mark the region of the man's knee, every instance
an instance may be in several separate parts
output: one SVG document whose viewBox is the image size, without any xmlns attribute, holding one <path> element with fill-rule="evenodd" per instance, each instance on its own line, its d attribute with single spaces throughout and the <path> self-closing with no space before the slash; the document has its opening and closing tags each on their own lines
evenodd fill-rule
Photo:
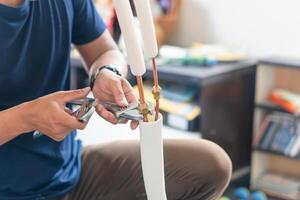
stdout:
<svg viewBox="0 0 300 200">
<path fill-rule="evenodd" d="M 187 184 L 191 184 L 198 189 L 198 196 L 202 196 L 201 194 L 208 193 L 210 194 L 206 194 L 213 199 L 221 195 L 227 186 L 229 182 L 231 176 L 232 166 L 230 159 L 223 149 L 214 143 L 204 140 L 175 140 L 166 142 L 165 147 L 165 161 L 167 165 L 177 165 L 177 167 L 171 167 L 178 171 L 177 169 L 182 169 L 182 176 L 189 177 L 186 181 Z M 176 176 L 180 176 L 179 172 Z"/>
<path fill-rule="evenodd" d="M 211 146 L 211 148 L 208 152 L 211 158 L 211 165 L 208 166 L 212 168 L 211 173 L 211 180 L 214 184 L 215 182 L 215 187 L 221 189 L 223 192 L 227 186 L 230 180 L 232 173 L 232 163 L 229 157 L 225 151 L 219 146 L 215 143 L 209 142 Z"/>
</svg>

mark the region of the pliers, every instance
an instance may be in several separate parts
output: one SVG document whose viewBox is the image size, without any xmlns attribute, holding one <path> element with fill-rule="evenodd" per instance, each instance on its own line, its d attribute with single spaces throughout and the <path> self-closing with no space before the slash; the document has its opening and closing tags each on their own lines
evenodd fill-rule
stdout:
<svg viewBox="0 0 300 200">
<path fill-rule="evenodd" d="M 143 120 L 143 116 L 139 111 L 138 106 L 139 106 L 138 102 L 134 102 L 125 107 L 121 107 L 117 105 L 118 104 L 111 102 L 105 101 L 100 103 L 103 106 L 109 111 L 113 113 L 117 119 L 118 123 L 120 123 L 124 122 L 128 120 L 134 120 L 138 121 Z M 98 101 L 92 98 L 87 97 L 85 98 L 76 100 L 69 102 L 68 103 L 69 106 L 81 106 L 73 112 L 72 111 L 71 115 L 75 116 L 77 120 L 83 123 L 87 123 L 95 111 L 95 107 L 98 105 Z M 153 114 L 155 110 L 154 105 L 148 102 L 147 107 L 148 105 L 149 114 Z M 36 130 L 33 134 L 33 138 L 37 138 L 43 135 L 43 134 Z"/>
<path fill-rule="evenodd" d="M 135 121 L 143 120 L 143 116 L 140 113 L 138 108 L 139 104 L 138 102 L 134 102 L 124 107 L 119 106 L 115 103 L 107 101 L 100 102 L 100 104 L 106 109 L 114 114 L 118 121 L 119 122 L 121 122 L 127 120 L 137 120 Z M 90 119 L 95 110 L 95 106 L 97 106 L 97 102 L 95 99 L 91 98 L 83 98 L 85 99 L 74 100 L 76 101 L 72 101 L 68 104 L 75 106 L 73 105 L 80 105 L 80 108 L 75 111 L 72 115 L 76 116 L 76 117 L 79 121 L 86 122 Z M 147 103 L 148 108 L 149 112 L 148 114 L 153 114 L 155 109 L 153 104 L 149 103 Z"/>
</svg>

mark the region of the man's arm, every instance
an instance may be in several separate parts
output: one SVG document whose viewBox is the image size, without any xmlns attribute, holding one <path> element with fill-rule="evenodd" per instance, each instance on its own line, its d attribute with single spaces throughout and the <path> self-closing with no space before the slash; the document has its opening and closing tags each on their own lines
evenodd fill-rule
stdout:
<svg viewBox="0 0 300 200">
<path fill-rule="evenodd" d="M 128 81 L 124 78 L 127 74 L 128 70 L 126 62 L 123 56 L 119 50 L 117 46 L 113 40 L 109 32 L 107 30 L 96 39 L 89 43 L 82 45 L 78 45 L 77 47 L 84 60 L 86 65 L 89 70 L 89 75 L 93 74 L 95 70 L 99 67 L 106 65 L 114 65 L 118 67 L 124 77 L 120 77 L 114 73 L 108 70 L 102 70 L 98 75 L 93 88 L 94 97 L 101 101 L 112 101 L 116 102 L 120 106 L 125 106 L 133 102 L 138 101 L 131 86 Z M 98 114 L 108 121 L 115 124 L 117 121 L 114 115 L 99 104 L 96 110 Z M 137 127 L 137 122 L 131 122 L 131 128 L 134 129 Z"/>
<path fill-rule="evenodd" d="M 6 110 L 0 112 L 0 145 L 1 145 L 7 142 L 21 134 L 26 132 L 30 130 L 28 130 L 28 125 L 26 121 L 26 112 L 25 108 L 26 106 L 25 104 L 21 104 L 21 105 L 14 107 L 10 109 Z"/>
<path fill-rule="evenodd" d="M 37 130 L 45 135 L 46 135 L 56 141 L 60 141 L 64 139 L 72 130 L 77 129 L 84 129 L 87 123 L 82 123 L 77 120 L 75 116 L 70 115 L 68 111 L 65 106 L 67 102 L 77 99 L 85 98 L 91 90 L 88 88 L 76 90 L 56 92 L 39 98 L 35 100 L 21 104 L 6 110 L 0 112 L 0 146 L 8 142 L 14 138 L 22 134 L 33 131 Z"/>
<path fill-rule="evenodd" d="M 78 45 L 77 48 L 82 56 L 87 67 L 89 71 L 89 74 L 92 74 L 95 70 L 98 67 L 106 65 L 113 65 L 111 64 L 118 66 L 120 71 L 121 71 L 123 76 L 127 76 L 127 66 L 124 58 L 111 36 L 109 32 L 106 30 L 103 34 L 93 41 L 89 43 L 82 45 Z"/>
</svg>

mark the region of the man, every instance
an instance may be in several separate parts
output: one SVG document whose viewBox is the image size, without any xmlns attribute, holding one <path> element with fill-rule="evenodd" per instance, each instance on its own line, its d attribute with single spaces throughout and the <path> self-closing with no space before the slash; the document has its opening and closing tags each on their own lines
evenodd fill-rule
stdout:
<svg viewBox="0 0 300 200">
<path fill-rule="evenodd" d="M 39 0 L 35 1 L 21 0 L 0 0 L 0 125 L 0 200 L 30 200 L 53 199 L 78 200 L 84 199 L 91 200 L 105 199 L 118 200 L 146 199 L 140 162 L 138 141 L 117 142 L 95 146 L 86 147 L 82 151 L 80 142 L 75 140 L 75 129 L 83 129 L 86 125 L 79 122 L 69 114 L 69 110 L 65 106 L 67 102 L 84 97 L 90 92 L 89 88 L 78 90 L 69 91 L 70 72 L 70 49 L 72 43 L 76 46 L 82 56 L 91 75 L 96 79 L 92 89 L 96 99 L 113 101 L 121 106 L 125 106 L 131 102 L 136 101 L 132 88 L 128 82 L 118 74 L 116 69 L 111 66 L 117 66 L 126 75 L 126 64 L 90 0 Z M 169 139 L 165 144 L 165 158 L 167 195 L 170 200 L 215 199 L 221 195 L 228 183 L 231 171 L 231 164 L 228 157 L 221 148 L 214 144 L 203 140 L 178 141 Z M 114 116 L 99 105 L 96 112 L 105 119 L 112 123 L 116 123 Z M 32 134 L 36 129 L 45 135 L 33 140 Z M 131 122 L 131 128 L 136 128 L 137 124 Z"/>
</svg>

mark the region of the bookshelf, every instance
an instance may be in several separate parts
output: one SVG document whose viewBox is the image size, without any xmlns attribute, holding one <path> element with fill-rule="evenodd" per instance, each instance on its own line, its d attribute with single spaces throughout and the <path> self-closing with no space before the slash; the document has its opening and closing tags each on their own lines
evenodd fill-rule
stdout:
<svg viewBox="0 0 300 200">
<path fill-rule="evenodd" d="M 266 116 L 267 116 L 273 112 L 283 113 L 294 117 L 294 114 L 288 112 L 282 108 L 268 101 L 268 95 L 271 90 L 275 88 L 281 88 L 300 93 L 300 60 L 294 59 L 288 59 L 280 57 L 275 57 L 266 59 L 260 61 L 257 68 L 256 81 L 255 104 L 253 124 L 253 130 L 254 138 L 259 133 L 262 123 Z M 270 149 L 261 148 L 253 145 L 252 155 L 251 178 L 251 185 L 252 189 L 260 189 L 257 185 L 257 181 L 265 172 L 270 172 L 291 177 L 300 178 L 300 155 L 299 153 L 294 157 L 286 155 Z"/>
</svg>

